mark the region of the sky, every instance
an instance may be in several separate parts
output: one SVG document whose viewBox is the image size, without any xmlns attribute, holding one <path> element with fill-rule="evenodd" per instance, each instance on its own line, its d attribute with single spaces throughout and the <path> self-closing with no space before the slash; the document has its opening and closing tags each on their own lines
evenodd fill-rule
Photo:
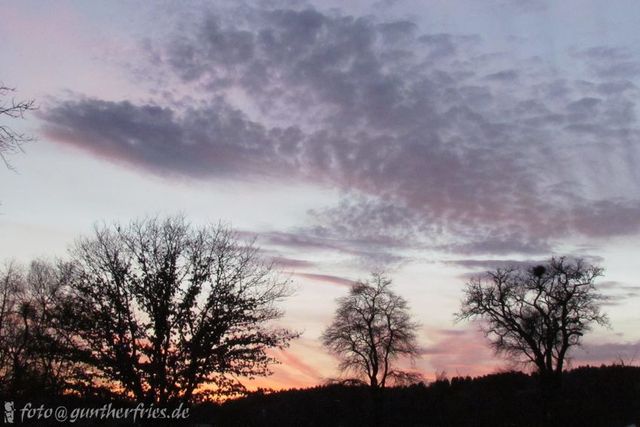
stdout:
<svg viewBox="0 0 640 427">
<path fill-rule="evenodd" d="M 282 362 L 271 377 L 252 384 L 277 388 L 307 387 L 338 376 L 336 360 L 321 347 L 318 339 L 353 280 L 366 279 L 371 271 L 384 271 L 393 279 L 395 290 L 407 299 L 420 328 L 421 357 L 409 366 L 431 380 L 441 371 L 453 375 L 479 375 L 507 369 L 509 364 L 492 353 L 476 324 L 453 322 L 469 276 L 514 262 L 539 261 L 562 255 L 585 258 L 606 268 L 598 289 L 609 297 L 605 305 L 612 328 L 595 328 L 573 355 L 573 365 L 640 361 L 640 290 L 638 258 L 640 226 L 640 126 L 637 115 L 640 98 L 640 5 L 637 1 L 447 0 L 327 1 L 267 0 L 250 2 L 22 1 L 4 5 L 0 14 L 0 80 L 20 98 L 37 100 L 38 110 L 10 126 L 38 138 L 9 159 L 16 170 L 0 169 L 0 259 L 27 262 L 36 257 L 62 257 L 77 236 L 90 234 L 96 221 L 124 221 L 149 215 L 185 214 L 194 224 L 225 221 L 241 232 L 257 236 L 258 245 L 294 280 L 295 294 L 286 301 L 282 324 L 304 333 L 289 349 L 274 354 Z"/>
</svg>

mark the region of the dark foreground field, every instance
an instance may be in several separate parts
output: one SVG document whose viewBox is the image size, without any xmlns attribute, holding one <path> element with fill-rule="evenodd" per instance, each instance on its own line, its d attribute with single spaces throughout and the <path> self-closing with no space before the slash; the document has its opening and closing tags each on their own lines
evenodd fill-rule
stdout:
<svg viewBox="0 0 640 427">
<path fill-rule="evenodd" d="M 164 423 L 148 421 L 141 425 L 232 426 L 474 426 L 590 426 L 615 427 L 640 426 L 640 367 L 620 366 L 582 367 L 565 373 L 562 387 L 552 404 L 546 403 L 539 390 L 536 377 L 517 372 L 495 374 L 477 378 L 456 378 L 406 387 L 388 388 L 375 394 L 365 387 L 334 384 L 307 389 L 283 391 L 269 394 L 257 393 L 219 405 L 206 403 L 192 408 L 187 421 Z M 100 399 L 88 401 L 70 397 L 60 398 L 28 399 L 36 404 L 43 403 L 48 406 L 63 405 L 69 408 L 98 407 L 106 402 Z M 127 422 L 110 420 L 89 422 L 85 420 L 66 425 L 99 425 L 104 426 L 131 425 L 131 421 Z M 62 425 L 51 421 L 25 423 L 32 425 Z M 117 407 L 132 407 L 136 403 L 112 402 Z M 24 402 L 16 401 L 16 407 L 20 407 Z M 13 400 L 1 395 L 2 400 Z"/>
<path fill-rule="evenodd" d="M 194 410 L 191 422 L 200 422 L 218 426 L 363 426 L 372 425 L 405 426 L 532 426 L 547 425 L 570 426 L 604 426 L 608 427 L 640 425 L 640 367 L 607 366 L 598 368 L 582 367 L 565 373 L 563 386 L 556 403 L 551 409 L 554 422 L 550 422 L 545 413 L 536 378 L 520 373 L 503 373 L 472 379 L 459 378 L 422 385 L 387 389 L 377 398 L 372 395 L 367 388 L 332 385 L 303 390 L 290 390 L 267 395 L 255 394 L 243 399 L 228 402 L 220 406 L 204 406 Z M 377 411 L 374 405 L 375 400 L 379 402 Z"/>
</svg>

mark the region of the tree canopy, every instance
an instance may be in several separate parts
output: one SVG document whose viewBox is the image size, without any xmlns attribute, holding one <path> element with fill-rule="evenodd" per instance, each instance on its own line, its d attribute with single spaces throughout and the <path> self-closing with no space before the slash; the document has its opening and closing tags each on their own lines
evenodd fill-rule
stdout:
<svg viewBox="0 0 640 427">
<path fill-rule="evenodd" d="M 323 344 L 333 353 L 339 357 L 341 370 L 365 377 L 372 388 L 385 387 L 390 378 L 398 382 L 415 380 L 415 375 L 392 367 L 393 363 L 401 356 L 412 358 L 418 354 L 418 348 L 416 342 L 416 332 L 418 325 L 411 320 L 406 300 L 391 290 L 391 280 L 380 274 L 373 274 L 370 280 L 358 282 L 352 286 L 348 295 L 338 299 L 338 306 L 331 324 L 322 335 Z"/>
<path fill-rule="evenodd" d="M 600 311 L 601 297 L 595 288 L 595 280 L 602 275 L 603 269 L 579 259 L 572 260 L 563 257 L 551 259 L 544 264 L 530 267 L 514 267 L 489 271 L 483 276 L 475 277 L 468 282 L 458 319 L 482 319 L 483 330 L 496 351 L 520 361 L 532 363 L 543 377 L 558 380 L 564 367 L 568 352 L 572 347 L 580 345 L 583 336 L 593 324 L 608 325 L 607 316 Z"/>
<path fill-rule="evenodd" d="M 276 304 L 288 295 L 288 282 L 275 275 L 271 266 L 260 261 L 258 250 L 253 244 L 241 242 L 233 231 L 222 225 L 193 228 L 181 216 L 164 219 L 153 218 L 133 222 L 125 226 L 118 225 L 97 227 L 94 236 L 78 240 L 72 253 L 73 274 L 69 282 L 69 299 L 60 317 L 67 320 L 66 328 L 75 335 L 74 358 L 94 372 L 94 385 L 106 382 L 113 384 L 138 401 L 160 403 L 197 400 L 211 394 L 233 394 L 242 391 L 240 378 L 267 375 L 274 360 L 266 351 L 271 348 L 284 348 L 296 334 L 288 330 L 274 327 L 271 323 L 283 314 Z"/>
</svg>

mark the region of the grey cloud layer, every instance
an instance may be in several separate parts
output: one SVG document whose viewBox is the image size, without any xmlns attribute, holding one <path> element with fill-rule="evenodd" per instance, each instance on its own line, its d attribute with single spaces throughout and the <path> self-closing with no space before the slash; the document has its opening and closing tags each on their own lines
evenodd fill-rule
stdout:
<svg viewBox="0 0 640 427">
<path fill-rule="evenodd" d="M 640 225 L 640 176 L 637 170 L 639 132 L 635 110 L 639 92 L 634 82 L 640 69 L 640 63 L 624 50 L 593 46 L 568 53 L 586 70 L 582 76 L 557 70 L 539 58 L 492 51 L 475 35 L 427 34 L 410 21 L 385 22 L 311 10 L 261 10 L 245 8 L 232 14 L 212 14 L 153 52 L 151 68 L 167 76 L 166 86 L 186 88 L 194 93 L 190 101 L 144 103 L 107 101 L 89 98 L 63 100 L 42 114 L 47 136 L 85 148 L 98 155 L 156 172 L 202 177 L 261 178 L 315 182 L 345 190 L 345 200 L 337 206 L 315 213 L 316 232 L 327 238 L 341 237 L 382 243 L 424 239 L 441 248 L 463 253 L 539 253 L 549 250 L 556 240 L 572 233 L 600 237 L 636 233 Z"/>
</svg>

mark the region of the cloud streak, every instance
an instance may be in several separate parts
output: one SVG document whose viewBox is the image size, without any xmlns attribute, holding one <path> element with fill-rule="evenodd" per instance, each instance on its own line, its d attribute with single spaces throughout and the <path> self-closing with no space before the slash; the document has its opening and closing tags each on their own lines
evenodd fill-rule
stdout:
<svg viewBox="0 0 640 427">
<path fill-rule="evenodd" d="M 318 281 L 340 286 L 348 287 L 352 287 L 356 282 L 352 280 L 336 276 L 323 274 L 311 273 L 293 273 L 297 276 L 316 281 Z"/>
</svg>

